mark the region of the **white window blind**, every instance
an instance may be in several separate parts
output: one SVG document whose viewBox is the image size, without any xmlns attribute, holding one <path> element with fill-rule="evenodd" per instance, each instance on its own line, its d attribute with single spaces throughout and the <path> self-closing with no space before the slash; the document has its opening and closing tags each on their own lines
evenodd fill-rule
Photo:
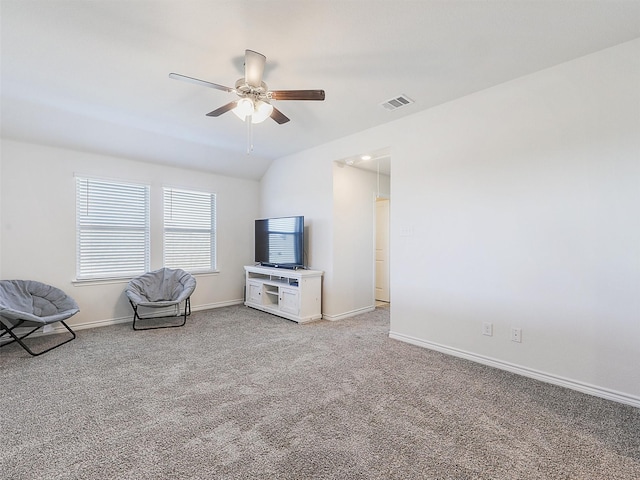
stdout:
<svg viewBox="0 0 640 480">
<path fill-rule="evenodd" d="M 216 195 L 211 193 L 164 188 L 164 267 L 179 268 L 189 271 L 211 271 L 216 269 L 215 253 L 216 245 Z"/>
<path fill-rule="evenodd" d="M 77 258 L 77 280 L 123 277 L 139 275 L 149 270 L 149 245 L 150 241 L 149 214 L 149 186 L 85 178 L 76 177 Z"/>
</svg>

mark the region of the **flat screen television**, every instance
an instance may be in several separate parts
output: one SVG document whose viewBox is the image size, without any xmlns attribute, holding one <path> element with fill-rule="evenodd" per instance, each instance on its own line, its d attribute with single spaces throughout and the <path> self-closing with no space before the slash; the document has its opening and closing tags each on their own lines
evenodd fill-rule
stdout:
<svg viewBox="0 0 640 480">
<path fill-rule="evenodd" d="M 304 267 L 304 216 L 299 216 L 261 219 L 255 220 L 255 261 L 264 266 L 296 269 Z"/>
</svg>

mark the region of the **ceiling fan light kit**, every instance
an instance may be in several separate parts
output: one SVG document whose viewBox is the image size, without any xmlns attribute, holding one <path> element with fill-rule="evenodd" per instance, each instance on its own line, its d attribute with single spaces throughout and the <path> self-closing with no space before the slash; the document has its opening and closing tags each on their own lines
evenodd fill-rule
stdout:
<svg viewBox="0 0 640 480">
<path fill-rule="evenodd" d="M 232 110 L 235 115 L 242 120 L 245 121 L 247 116 L 249 116 L 252 123 L 260 123 L 270 117 L 273 111 L 273 106 L 269 103 L 262 100 L 253 101 L 249 98 L 242 98 L 237 102 L 237 106 Z"/>
<path fill-rule="evenodd" d="M 271 104 L 271 100 L 305 100 L 322 101 L 326 98 L 324 90 L 276 90 L 270 91 L 262 79 L 266 60 L 266 56 L 251 50 L 245 50 L 245 77 L 237 80 L 234 88 L 224 86 L 175 73 L 169 73 L 170 78 L 208 87 L 227 92 L 234 93 L 240 98 L 206 114 L 208 116 L 217 117 L 230 110 L 239 118 L 248 124 L 248 145 L 247 154 L 252 150 L 250 124 L 260 123 L 270 117 L 279 124 L 283 124 L 291 120 Z"/>
</svg>

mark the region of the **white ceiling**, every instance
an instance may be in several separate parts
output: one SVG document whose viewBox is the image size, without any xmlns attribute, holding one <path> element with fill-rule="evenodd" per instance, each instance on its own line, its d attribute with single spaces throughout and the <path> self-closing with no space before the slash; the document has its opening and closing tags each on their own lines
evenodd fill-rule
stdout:
<svg viewBox="0 0 640 480">
<path fill-rule="evenodd" d="M 1 0 L 1 125 L 3 137 L 198 169 L 258 180 L 273 159 L 339 138 L 640 36 L 640 1 L 405 1 L 401 0 L 325 1 L 61 0 Z M 292 121 L 281 126 L 269 119 L 253 128 L 254 152 L 246 156 L 246 126 L 230 112 L 215 119 L 204 114 L 234 99 L 233 94 L 169 79 L 167 74 L 174 72 L 229 86 L 242 76 L 243 53 L 248 47 L 267 56 L 264 81 L 273 89 L 325 89 L 325 102 L 273 102 Z M 404 93 L 416 103 L 388 112 L 379 104 Z"/>
</svg>

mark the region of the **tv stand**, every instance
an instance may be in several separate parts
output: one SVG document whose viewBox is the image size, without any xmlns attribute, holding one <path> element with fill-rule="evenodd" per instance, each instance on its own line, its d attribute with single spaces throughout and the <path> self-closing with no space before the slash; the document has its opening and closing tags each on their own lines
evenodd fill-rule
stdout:
<svg viewBox="0 0 640 480">
<path fill-rule="evenodd" d="M 267 267 L 263 266 L 245 266 L 246 278 L 246 296 L 245 305 L 254 308 L 300 323 L 305 323 L 322 318 L 321 307 L 321 283 L 323 272 L 314 270 L 297 270 Z"/>
</svg>

